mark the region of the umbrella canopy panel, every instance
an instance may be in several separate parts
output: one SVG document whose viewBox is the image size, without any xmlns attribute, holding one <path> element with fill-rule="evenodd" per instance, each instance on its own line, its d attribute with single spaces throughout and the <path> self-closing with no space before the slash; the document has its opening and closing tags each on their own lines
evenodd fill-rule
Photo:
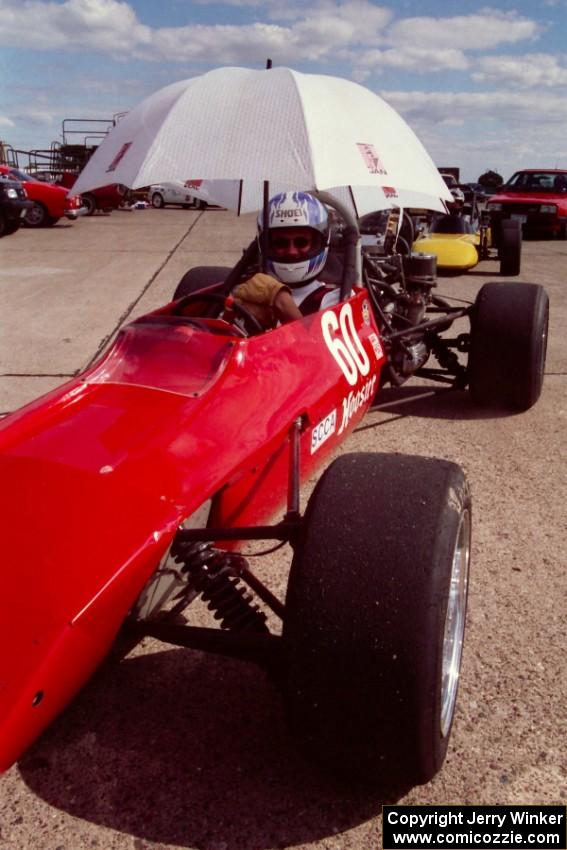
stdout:
<svg viewBox="0 0 567 850">
<path fill-rule="evenodd" d="M 256 184 L 264 180 L 291 189 L 328 189 L 335 186 L 396 187 L 451 201 L 451 196 L 426 150 L 406 122 L 381 98 L 364 87 L 342 78 L 303 74 L 284 67 L 260 71 L 240 68 L 220 68 L 201 76 L 173 84 L 152 94 L 128 113 L 107 135 L 79 177 L 73 189 L 79 193 L 114 181 L 134 188 L 164 181 L 186 180 L 192 177 L 205 180 L 240 181 Z"/>
<path fill-rule="evenodd" d="M 405 208 L 421 208 L 445 213 L 448 209 L 438 195 L 417 192 L 410 190 L 397 189 L 393 187 L 341 186 L 325 190 L 348 208 L 356 218 L 373 211 L 398 206 Z M 261 209 L 263 201 L 263 181 L 195 180 L 185 184 L 189 192 L 204 201 L 222 206 L 239 214 L 251 212 Z M 270 196 L 293 189 L 301 189 L 305 188 L 270 182 Z"/>
</svg>

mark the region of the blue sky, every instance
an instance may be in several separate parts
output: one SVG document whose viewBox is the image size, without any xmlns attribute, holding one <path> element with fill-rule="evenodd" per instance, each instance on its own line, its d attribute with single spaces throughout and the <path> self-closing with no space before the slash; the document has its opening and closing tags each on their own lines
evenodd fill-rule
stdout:
<svg viewBox="0 0 567 850">
<path fill-rule="evenodd" d="M 224 65 L 264 68 L 266 59 L 303 71 L 335 75 L 356 80 L 383 96 L 410 124 L 438 165 L 459 165 L 463 180 L 474 180 L 489 167 L 497 170 L 506 178 L 520 167 L 567 167 L 567 0 L 500 0 L 494 3 L 403 0 L 382 3 L 363 0 L 228 0 L 224 2 L 163 0 L 0 0 L 0 137 L 17 149 L 44 148 L 61 139 L 63 118 L 106 119 L 137 104 L 146 95 L 167 84 Z"/>
</svg>

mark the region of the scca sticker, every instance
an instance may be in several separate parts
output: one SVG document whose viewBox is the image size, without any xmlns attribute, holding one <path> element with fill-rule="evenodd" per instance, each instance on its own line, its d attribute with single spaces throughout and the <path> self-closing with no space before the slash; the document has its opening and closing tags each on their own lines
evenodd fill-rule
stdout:
<svg viewBox="0 0 567 850">
<path fill-rule="evenodd" d="M 323 337 L 330 352 L 342 371 L 348 383 L 353 387 L 357 384 L 361 376 L 366 377 L 370 370 L 370 361 L 359 337 L 355 326 L 351 304 L 347 302 L 342 307 L 338 318 L 334 311 L 328 310 L 321 314 L 321 325 Z M 343 339 L 336 335 L 339 331 Z"/>
<path fill-rule="evenodd" d="M 329 438 L 336 431 L 337 413 L 336 409 L 335 409 L 330 413 L 313 428 L 311 439 L 311 454 L 315 453 Z"/>
</svg>

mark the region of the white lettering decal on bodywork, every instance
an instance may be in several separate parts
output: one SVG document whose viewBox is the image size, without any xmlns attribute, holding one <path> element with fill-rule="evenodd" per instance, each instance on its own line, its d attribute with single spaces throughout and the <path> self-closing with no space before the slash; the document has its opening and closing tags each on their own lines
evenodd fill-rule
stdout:
<svg viewBox="0 0 567 850">
<path fill-rule="evenodd" d="M 336 430 L 337 414 L 336 408 L 331 412 L 313 428 L 311 439 L 311 454 L 317 451 L 320 447 Z"/>
<path fill-rule="evenodd" d="M 376 375 L 368 380 L 357 390 L 352 390 L 347 397 L 342 400 L 342 419 L 338 434 L 342 434 L 355 414 L 372 396 L 374 392 L 377 380 Z"/>
</svg>

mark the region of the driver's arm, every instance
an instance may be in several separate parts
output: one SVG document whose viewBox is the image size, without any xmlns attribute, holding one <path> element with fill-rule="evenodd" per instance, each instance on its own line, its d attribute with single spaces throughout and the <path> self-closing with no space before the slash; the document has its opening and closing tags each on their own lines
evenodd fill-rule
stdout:
<svg viewBox="0 0 567 850">
<path fill-rule="evenodd" d="M 302 314 L 294 302 L 288 287 L 268 274 L 258 273 L 251 278 L 233 290 L 232 294 L 235 300 L 249 309 L 265 328 L 273 328 L 278 321 L 283 323 L 302 318 Z"/>
</svg>

